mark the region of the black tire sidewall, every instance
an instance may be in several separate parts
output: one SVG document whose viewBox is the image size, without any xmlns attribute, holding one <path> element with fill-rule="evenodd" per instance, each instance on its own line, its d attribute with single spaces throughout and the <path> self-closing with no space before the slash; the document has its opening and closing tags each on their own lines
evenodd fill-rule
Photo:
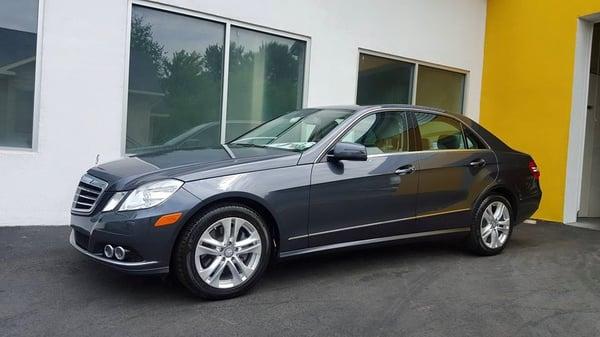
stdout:
<svg viewBox="0 0 600 337">
<path fill-rule="evenodd" d="M 203 215 L 191 221 L 187 232 L 182 239 L 178 251 L 179 256 L 177 260 L 179 261 L 178 276 L 184 284 L 188 288 L 195 294 L 208 299 L 223 299 L 238 296 L 253 287 L 263 274 L 269 262 L 269 258 L 271 254 L 271 240 L 267 226 L 263 219 L 254 211 L 244 206 L 236 205 L 223 205 L 207 212 Z M 224 289 L 215 288 L 205 283 L 200 277 L 197 271 L 194 259 L 194 253 L 198 242 L 203 232 L 210 226 L 220 219 L 228 217 L 236 217 L 241 218 L 251 223 L 257 230 L 261 240 L 261 255 L 259 263 L 253 275 L 245 282 L 235 287 Z"/>
<path fill-rule="evenodd" d="M 511 203 L 504 197 L 500 195 L 490 195 L 480 202 L 474 217 L 471 228 L 470 239 L 469 237 L 470 248 L 480 255 L 495 255 L 500 253 L 507 246 L 512 234 L 514 226 L 514 215 Z M 485 245 L 481 236 L 481 223 L 483 215 L 487 207 L 492 203 L 497 201 L 501 202 L 509 209 L 510 220 L 509 233 L 506 241 L 499 247 L 495 248 L 491 248 Z"/>
</svg>

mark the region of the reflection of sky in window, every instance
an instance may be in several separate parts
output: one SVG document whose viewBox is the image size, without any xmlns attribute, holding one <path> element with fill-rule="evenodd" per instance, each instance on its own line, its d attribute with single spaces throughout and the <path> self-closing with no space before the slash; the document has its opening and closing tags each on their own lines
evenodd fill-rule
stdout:
<svg viewBox="0 0 600 337">
<path fill-rule="evenodd" d="M 208 46 L 216 44 L 222 46 L 224 41 L 224 25 L 204 20 L 176 14 L 135 6 L 133 14 L 137 17 L 143 17 L 143 24 L 152 24 L 153 39 L 163 46 L 167 56 L 172 57 L 173 53 L 182 49 L 190 52 L 194 50 L 203 53 Z"/>
<path fill-rule="evenodd" d="M 37 20 L 38 0 L 0 0 L 0 27 L 15 30 L 23 31 L 32 33 L 36 33 L 37 29 Z"/>
<path fill-rule="evenodd" d="M 291 47 L 295 41 L 291 39 L 268 34 L 258 32 L 241 28 L 235 27 L 231 27 L 231 41 L 236 43 L 238 46 L 240 45 L 244 47 L 244 51 L 258 52 L 261 45 L 266 44 L 270 42 L 274 42 Z"/>
</svg>

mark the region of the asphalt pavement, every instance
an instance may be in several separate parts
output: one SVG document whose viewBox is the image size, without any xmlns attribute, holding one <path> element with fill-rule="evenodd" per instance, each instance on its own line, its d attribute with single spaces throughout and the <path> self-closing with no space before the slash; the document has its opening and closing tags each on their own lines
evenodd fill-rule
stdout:
<svg viewBox="0 0 600 337">
<path fill-rule="evenodd" d="M 180 285 L 158 277 L 129 276 L 97 264 L 75 251 L 68 243 L 68 227 L 0 227 L 0 336 L 386 336 L 600 336 L 600 232 L 550 223 L 539 223 L 518 226 L 508 248 L 500 256 L 478 257 L 467 253 L 457 241 L 423 242 L 295 259 L 272 266 L 255 289 L 243 297 L 217 302 L 202 301 L 189 295 Z"/>
</svg>

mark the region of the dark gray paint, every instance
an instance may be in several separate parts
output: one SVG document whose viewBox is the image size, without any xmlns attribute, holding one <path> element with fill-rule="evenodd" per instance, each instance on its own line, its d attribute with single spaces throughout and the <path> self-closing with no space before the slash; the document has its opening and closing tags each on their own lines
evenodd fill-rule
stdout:
<svg viewBox="0 0 600 337">
<path fill-rule="evenodd" d="M 447 213 L 442 215 L 420 218 L 418 226 L 422 231 L 444 228 L 451 228 L 470 223 L 471 211 L 482 192 L 496 180 L 498 173 L 498 168 L 495 154 L 490 150 L 448 150 L 446 151 L 425 151 L 419 154 L 419 188 L 417 214 L 422 215 L 441 213 Z M 485 165 L 480 167 L 469 165 L 481 159 L 485 160 Z"/>
<path fill-rule="evenodd" d="M 450 115 L 437 110 L 405 105 L 386 105 L 367 107 L 342 107 L 356 111 L 319 142 L 301 154 L 277 149 L 230 146 L 208 149 L 194 149 L 148 153 L 97 166 L 87 173 L 107 181 L 109 186 L 91 217 L 73 214 L 71 223 L 75 230 L 92 236 L 86 249 L 92 254 L 99 254 L 104 243 L 122 244 L 133 248 L 147 261 L 157 261 L 151 265 L 118 267 L 133 272 L 166 272 L 179 231 L 194 214 L 220 202 L 242 202 L 256 208 L 270 223 L 280 257 L 344 246 L 351 246 L 409 236 L 417 232 L 419 236 L 449 232 L 470 226 L 472 210 L 486 193 L 495 190 L 507 195 L 515 205 L 517 222 L 527 218 L 537 209 L 541 196 L 539 184 L 528 171 L 529 156 L 515 151 L 467 117 Z M 440 114 L 457 119 L 486 141 L 489 150 L 414 151 L 397 154 L 369 156 L 368 161 L 328 161 L 326 154 L 349 128 L 365 116 L 380 111 L 419 111 Z M 130 190 L 144 183 L 165 178 L 176 178 L 185 182 L 184 187 L 164 203 L 151 209 L 136 211 L 99 213 L 113 191 Z M 183 217 L 177 224 L 156 229 L 152 225 L 162 214 L 182 211 Z M 399 175 L 394 172 L 410 166 L 415 168 L 410 173 Z M 470 162 L 485 159 L 485 166 L 473 167 Z M 417 139 L 412 129 L 411 139 Z"/>
<path fill-rule="evenodd" d="M 198 197 L 202 201 L 197 205 L 201 208 L 219 200 L 228 199 L 248 199 L 260 204 L 268 210 L 275 220 L 280 234 L 280 251 L 294 250 L 306 247 L 308 242 L 306 238 L 295 240 L 289 240 L 287 238 L 306 234 L 308 229 L 308 211 L 311 165 L 298 165 L 236 174 L 192 181 L 186 184 L 185 188 Z"/>
<path fill-rule="evenodd" d="M 315 164 L 313 169 L 310 202 L 310 234 L 336 230 L 336 232 L 311 236 L 309 246 L 314 246 L 402 234 L 416 231 L 415 222 L 418 181 L 418 174 L 396 175 L 395 171 L 399 168 L 411 165 L 417 166 L 417 152 L 411 152 L 386 156 L 372 156 L 365 162 L 360 161 L 322 162 Z M 375 222 L 387 222 L 381 225 L 338 231 L 345 228 L 369 224 Z"/>
</svg>

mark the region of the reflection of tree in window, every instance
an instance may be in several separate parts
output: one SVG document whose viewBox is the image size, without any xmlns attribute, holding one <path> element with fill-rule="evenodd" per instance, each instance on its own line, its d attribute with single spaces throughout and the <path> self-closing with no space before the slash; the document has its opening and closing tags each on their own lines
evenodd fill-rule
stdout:
<svg viewBox="0 0 600 337">
<path fill-rule="evenodd" d="M 220 125 L 223 82 L 224 43 L 224 24 L 138 6 L 134 6 L 131 37 L 127 140 L 128 153 L 147 146 L 161 144 L 194 127 L 204 125 L 213 127 Z M 227 102 L 227 123 L 238 127 L 227 127 L 227 139 L 231 139 L 241 134 L 260 122 L 272 119 L 284 113 L 301 107 L 305 51 L 305 42 L 249 30 L 232 27 L 232 40 L 230 45 L 229 84 Z M 218 144 L 220 136 L 206 139 L 206 146 Z"/>
<path fill-rule="evenodd" d="M 192 50 L 180 49 L 168 54 L 166 46 L 170 41 L 157 41 L 153 24 L 146 22 L 145 16 L 134 14 L 132 22 L 128 116 L 127 147 L 135 152 L 135 147 L 160 144 L 200 124 L 220 122 L 222 80 L 223 46 L 212 44 L 203 50 Z M 219 138 L 212 136 L 216 139 L 206 139 L 206 146 L 218 144 Z M 162 15 L 176 17 L 179 15 L 156 12 Z"/>
<path fill-rule="evenodd" d="M 277 117 L 284 113 L 302 107 L 302 90 L 305 48 L 304 42 L 233 27 L 230 48 L 228 102 L 227 120 L 241 120 L 264 121 Z M 228 141 L 240 135 L 228 130 L 227 135 Z"/>
</svg>

